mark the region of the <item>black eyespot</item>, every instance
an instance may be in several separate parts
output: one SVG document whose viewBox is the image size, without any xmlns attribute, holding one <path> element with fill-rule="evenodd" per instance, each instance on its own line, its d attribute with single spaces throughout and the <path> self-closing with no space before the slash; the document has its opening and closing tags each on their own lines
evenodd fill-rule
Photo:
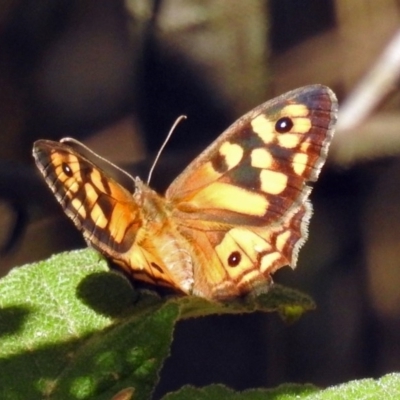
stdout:
<svg viewBox="0 0 400 400">
<path fill-rule="evenodd" d="M 67 175 L 68 177 L 72 177 L 73 176 L 73 172 L 69 165 L 67 163 L 63 162 L 62 165 L 62 169 L 66 176 Z"/>
<path fill-rule="evenodd" d="M 228 258 L 228 265 L 231 267 L 235 267 L 239 265 L 241 261 L 241 256 L 240 252 L 236 251 L 235 251 L 231 253 Z"/>
<path fill-rule="evenodd" d="M 294 125 L 292 119 L 288 117 L 282 117 L 276 122 L 275 126 L 275 130 L 279 133 L 286 133 L 290 131 Z"/>
</svg>

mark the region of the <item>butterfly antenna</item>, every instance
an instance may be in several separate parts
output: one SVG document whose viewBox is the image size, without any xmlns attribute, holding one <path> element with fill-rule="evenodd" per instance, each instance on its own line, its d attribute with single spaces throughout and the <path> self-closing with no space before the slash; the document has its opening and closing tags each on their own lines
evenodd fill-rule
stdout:
<svg viewBox="0 0 400 400">
<path fill-rule="evenodd" d="M 187 116 L 183 115 L 181 115 L 181 116 L 177 118 L 170 130 L 166 138 L 160 148 L 158 152 L 150 169 L 147 180 L 147 185 L 149 185 L 152 175 L 152 174 L 159 159 L 164 149 L 170 138 L 176 127 L 182 120 L 187 119 Z"/>
<path fill-rule="evenodd" d="M 81 147 L 87 152 L 94 158 L 100 160 L 106 164 L 117 170 L 121 173 L 126 176 L 135 184 L 135 180 L 132 175 L 131 175 L 127 172 L 115 164 L 114 164 L 108 160 L 96 153 L 81 142 L 73 138 L 67 137 L 60 140 L 61 143 L 72 143 L 76 146 Z"/>
</svg>

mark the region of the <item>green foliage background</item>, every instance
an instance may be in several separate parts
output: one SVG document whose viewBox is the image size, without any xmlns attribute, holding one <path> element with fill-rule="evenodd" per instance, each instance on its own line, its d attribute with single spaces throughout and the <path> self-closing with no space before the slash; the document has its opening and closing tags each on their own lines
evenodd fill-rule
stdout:
<svg viewBox="0 0 400 400">
<path fill-rule="evenodd" d="M 279 312 L 284 319 L 292 321 L 300 317 L 302 313 L 315 307 L 312 300 L 299 292 L 276 285 L 267 294 L 222 304 L 210 302 L 196 297 L 161 297 L 151 292 L 137 292 L 123 276 L 109 271 L 105 261 L 90 249 L 57 255 L 48 260 L 16 269 L 0 281 L 0 398 L 5 400 L 30 399 L 116 399 L 122 400 L 137 399 L 150 399 L 159 378 L 159 373 L 165 360 L 169 355 L 175 325 L 181 319 L 206 316 L 213 314 L 235 314 L 259 311 L 264 312 Z M 164 400 L 195 399 L 331 399 L 394 398 L 400 398 L 399 375 L 391 374 L 378 381 L 370 380 L 356 381 L 339 387 L 322 390 L 310 385 L 284 385 L 274 389 L 256 389 L 237 393 L 223 385 L 214 385 L 204 388 L 184 387 L 180 390 L 165 396 Z"/>
</svg>

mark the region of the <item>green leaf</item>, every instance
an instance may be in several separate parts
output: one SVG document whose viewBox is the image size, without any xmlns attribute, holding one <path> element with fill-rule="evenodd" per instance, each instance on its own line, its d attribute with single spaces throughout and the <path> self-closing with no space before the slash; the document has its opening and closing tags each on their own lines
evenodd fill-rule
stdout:
<svg viewBox="0 0 400 400">
<path fill-rule="evenodd" d="M 276 285 L 267 294 L 221 303 L 207 301 L 199 298 L 186 296 L 172 296 L 161 298 L 152 292 L 137 292 L 122 275 L 109 271 L 106 262 L 95 252 L 88 249 L 55 256 L 46 261 L 15 269 L 0 281 L 0 399 L 11 399 L 110 399 L 113 395 L 126 396 L 131 394 L 136 399 L 148 399 L 158 380 L 158 373 L 169 353 L 174 326 L 179 319 L 226 313 L 234 314 L 258 311 L 268 312 L 275 311 L 286 317 L 295 318 L 314 306 L 310 298 L 298 292 Z"/>
<path fill-rule="evenodd" d="M 263 312 L 278 312 L 283 319 L 287 322 L 293 322 L 299 318 L 304 312 L 315 309 L 315 305 L 310 297 L 298 291 L 280 285 L 274 284 L 268 292 L 255 296 L 250 295 L 246 297 L 238 299 L 234 299 L 223 303 L 209 301 L 202 298 L 192 296 L 192 297 L 187 296 L 179 299 L 179 303 L 181 307 L 181 313 L 180 318 L 183 319 L 216 314 L 237 314 L 250 313 L 258 311 Z"/>
<path fill-rule="evenodd" d="M 195 400 L 286 400 L 305 399 L 310 394 L 318 390 L 315 386 L 310 385 L 286 384 L 273 389 L 252 389 L 239 392 L 233 390 L 223 385 L 211 385 L 204 388 L 197 388 L 190 386 L 186 386 L 175 392 L 167 394 L 162 400 L 184 400 L 188 399 Z"/>
<path fill-rule="evenodd" d="M 169 352 L 173 330 L 179 311 L 177 304 L 163 302 L 156 296 L 143 295 L 139 299 L 130 285 L 123 277 L 107 271 L 106 265 L 92 250 L 59 255 L 41 263 L 16 269 L 0 281 L 0 399 L 109 399 L 120 390 L 127 387 L 135 387 L 135 399 L 148 399 L 158 379 L 158 373 Z"/>
<path fill-rule="evenodd" d="M 376 380 L 372 379 L 365 379 L 357 380 L 325 389 L 321 389 L 309 384 L 304 385 L 294 384 L 285 384 L 273 389 L 252 389 L 239 392 L 222 385 L 212 385 L 202 388 L 198 388 L 190 386 L 186 386 L 175 392 L 165 395 L 162 400 L 184 400 L 188 399 L 195 400 L 344 400 L 371 400 L 394 399 L 400 399 L 400 373 L 393 373 Z"/>
<path fill-rule="evenodd" d="M 378 379 L 364 379 L 351 381 L 347 383 L 331 387 L 309 396 L 306 400 L 340 400 L 344 399 L 349 400 L 365 400 L 400 399 L 400 373 L 390 373 Z"/>
</svg>

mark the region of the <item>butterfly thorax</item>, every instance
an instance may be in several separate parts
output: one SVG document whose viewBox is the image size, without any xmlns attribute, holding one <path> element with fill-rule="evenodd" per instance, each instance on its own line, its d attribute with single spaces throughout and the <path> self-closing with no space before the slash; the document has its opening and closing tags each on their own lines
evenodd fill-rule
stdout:
<svg viewBox="0 0 400 400">
<path fill-rule="evenodd" d="M 186 294 L 191 293 L 193 284 L 193 273 L 192 260 L 188 246 L 185 245 L 185 241 L 176 228 L 171 217 L 171 209 L 167 201 L 138 178 L 134 178 L 136 189 L 133 196 L 139 211 L 140 227 L 136 233 L 135 239 L 130 248 L 123 256 L 123 267 L 137 279 L 153 284 L 171 287 Z"/>
</svg>

